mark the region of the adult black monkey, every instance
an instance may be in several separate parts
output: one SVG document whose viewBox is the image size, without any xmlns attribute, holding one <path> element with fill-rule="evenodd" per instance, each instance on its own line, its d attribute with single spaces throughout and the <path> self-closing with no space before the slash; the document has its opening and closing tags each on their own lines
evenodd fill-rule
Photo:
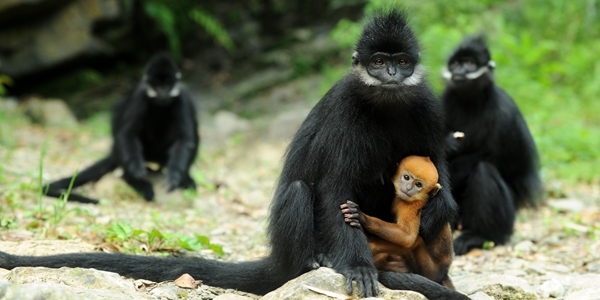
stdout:
<svg viewBox="0 0 600 300">
<path fill-rule="evenodd" d="M 446 115 L 446 127 L 449 132 L 447 139 L 447 151 L 453 195 L 460 207 L 458 226 L 463 233 L 453 241 L 456 255 L 465 254 L 470 248 L 481 247 L 487 241 L 492 241 L 496 244 L 504 244 L 512 233 L 517 209 L 522 206 L 535 204 L 535 199 L 541 194 L 542 186 L 538 173 L 538 154 L 533 140 L 525 121 L 513 100 L 500 88 L 494 83 L 493 72 L 495 65 L 491 58 L 488 48 L 482 36 L 466 38 L 458 47 L 448 61 L 448 69 L 444 71 L 443 75 L 447 82 L 447 86 L 441 98 Z M 464 132 L 464 138 L 454 139 L 455 132 Z"/>
<path fill-rule="evenodd" d="M 419 50 L 416 40 L 402 13 L 395 9 L 373 15 L 365 27 L 353 57 L 353 71 L 337 83 L 310 112 L 289 146 L 271 208 L 268 232 L 271 248 L 270 256 L 257 261 L 234 263 L 199 259 L 163 258 L 96 253 L 92 254 L 73 254 L 39 257 L 9 255 L 0 251 L 0 267 L 10 269 L 18 266 L 85 267 L 117 272 L 122 275 L 159 281 L 174 279 L 186 272 L 207 284 L 261 294 L 274 290 L 289 280 L 312 269 L 314 262 L 325 256 L 334 269 L 346 276 L 347 286 L 351 292 L 352 280 L 357 282 L 361 295 L 372 296 L 378 292 L 377 279 L 390 288 L 415 290 L 424 294 L 431 299 L 469 299 L 463 295 L 418 275 L 387 272 L 377 273 L 366 239 L 360 230 L 346 224 L 339 210 L 340 205 L 350 200 L 360 205 L 364 212 L 383 220 L 394 221 L 391 206 L 396 193 L 392 181 L 398 162 L 408 155 L 429 156 L 439 172 L 439 184 L 449 186 L 448 175 L 443 148 L 443 127 L 441 107 L 424 78 L 424 69 L 419 63 Z M 426 244 L 436 238 L 447 223 L 452 221 L 457 211 L 456 204 L 448 190 L 442 189 L 423 209 L 420 233 Z"/>
<path fill-rule="evenodd" d="M 123 179 L 148 201 L 154 200 L 154 192 L 152 184 L 143 178 L 147 173 L 146 162 L 154 162 L 159 164 L 160 168 L 167 167 L 168 192 L 180 187 L 195 189 L 195 183 L 189 174 L 189 169 L 196 156 L 199 142 L 194 100 L 180 82 L 181 75 L 173 61 L 168 54 L 160 53 L 151 58 L 146 68 L 142 80 L 125 96 L 113 106 L 111 123 L 114 142 L 111 151 L 107 157 L 78 173 L 73 183 L 73 187 L 80 186 L 88 182 L 97 181 L 104 175 L 120 166 L 124 169 Z M 72 177 L 67 177 L 44 186 L 47 196 L 60 197 L 68 188 Z M 98 203 L 98 201 L 78 194 L 70 194 L 68 200 L 89 203 Z"/>
</svg>

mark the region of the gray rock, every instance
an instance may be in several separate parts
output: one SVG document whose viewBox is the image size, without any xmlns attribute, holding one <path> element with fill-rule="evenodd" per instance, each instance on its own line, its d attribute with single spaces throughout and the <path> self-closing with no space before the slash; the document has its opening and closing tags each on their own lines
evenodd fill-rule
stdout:
<svg viewBox="0 0 600 300">
<path fill-rule="evenodd" d="M 532 251 L 533 246 L 534 246 L 532 241 L 528 240 L 525 240 L 518 243 L 514 246 L 514 251 L 515 251 L 522 254 L 530 254 Z"/>
<path fill-rule="evenodd" d="M 279 114 L 273 119 L 269 125 L 267 136 L 269 140 L 290 140 L 298 129 L 310 111 L 310 108 L 300 109 L 297 110 L 284 112 Z"/>
<path fill-rule="evenodd" d="M 502 273 L 505 275 L 520 277 L 523 277 L 527 275 L 527 272 L 523 271 L 524 270 L 514 269 L 509 269 L 511 270 L 506 270 Z"/>
<path fill-rule="evenodd" d="M 545 282 L 540 286 L 540 290 L 544 298 L 550 297 L 557 298 L 561 298 L 564 296 L 565 290 L 564 286 L 562 284 L 558 279 L 554 278 L 551 279 Z"/>
<path fill-rule="evenodd" d="M 589 272 L 600 273 L 600 262 L 591 262 L 586 265 L 586 268 Z"/>
<path fill-rule="evenodd" d="M 15 98 L 6 98 L 0 97 L 0 110 L 6 113 L 11 113 L 17 110 L 17 99 Z"/>
<path fill-rule="evenodd" d="M 223 294 L 215 297 L 213 300 L 251 300 L 254 298 L 239 295 L 233 294 Z"/>
<path fill-rule="evenodd" d="M 111 50 L 100 40 L 93 35 L 93 27 L 95 22 L 102 20 L 114 19 L 120 15 L 118 0 L 77 0 L 73 1 L 39 0 L 34 1 L 16 0 L 14 1 L 1 1 L 0 14 L 5 17 L 16 17 L 22 20 L 33 19 L 28 22 L 20 22 L 20 26 L 0 26 L 0 44 L 10 56 L 0 54 L 1 67 L 0 72 L 15 77 L 26 75 L 40 70 L 44 70 L 73 58 L 102 53 L 107 53 Z M 39 4 L 38 9 L 26 5 Z M 48 4 L 53 4 L 54 9 L 48 9 Z"/>
<path fill-rule="evenodd" d="M 584 275 L 575 276 L 572 281 L 571 285 L 569 288 L 568 293 L 569 295 L 575 292 L 590 288 L 600 288 L 600 274 L 582 274 Z"/>
<path fill-rule="evenodd" d="M 533 273 L 542 275 L 546 274 L 546 271 L 544 267 L 540 264 L 536 263 L 531 263 L 526 266 L 526 271 L 529 273 Z"/>
<path fill-rule="evenodd" d="M 5 294 L 6 299 L 47 299 L 49 300 L 58 299 L 152 299 L 149 295 L 135 291 L 133 284 L 131 279 L 124 279 L 115 273 L 95 270 L 94 269 L 66 268 L 55 269 L 38 267 L 20 267 L 14 269 L 3 277 L 12 284 L 7 286 L 1 287 Z"/>
<path fill-rule="evenodd" d="M 485 293 L 481 292 L 478 292 L 474 294 L 469 296 L 472 300 L 494 300 L 494 298 L 490 296 Z"/>
<path fill-rule="evenodd" d="M 151 290 L 150 290 L 149 294 L 159 299 L 175 300 L 178 299 L 178 287 L 174 285 L 161 285 Z"/>
<path fill-rule="evenodd" d="M 0 251 L 1 251 L 13 254 L 26 255 L 46 255 L 85 252 L 90 252 L 94 251 L 94 246 L 84 242 L 76 240 L 24 240 L 22 241 L 0 241 Z"/>
<path fill-rule="evenodd" d="M 590 288 L 584 289 L 573 293 L 569 292 L 567 296 L 563 299 L 566 300 L 600 300 L 600 287 L 592 287 Z"/>
<path fill-rule="evenodd" d="M 222 110 L 215 113 L 214 118 L 214 127 L 217 132 L 222 136 L 227 137 L 237 132 L 242 132 L 248 130 L 250 127 L 250 122 L 241 118 L 233 112 L 227 111 Z"/>
<path fill-rule="evenodd" d="M 57 99 L 48 99 L 42 100 L 37 98 L 33 98 L 26 101 L 25 106 L 25 112 L 35 123 L 39 123 L 45 126 L 73 126 L 77 124 L 77 121 L 75 117 L 64 101 Z"/>
<path fill-rule="evenodd" d="M 571 272 L 571 268 L 570 268 L 567 266 L 560 264 L 547 264 L 545 267 L 546 270 L 553 272 L 566 274 Z"/>
<path fill-rule="evenodd" d="M 483 292 L 491 296 L 496 299 L 537 299 L 537 296 L 533 288 L 524 280 L 513 276 L 489 274 L 487 275 L 474 275 L 466 276 L 455 281 L 455 286 L 458 291 L 467 295 L 472 295 L 478 292 Z"/>
<path fill-rule="evenodd" d="M 70 287 L 42 283 L 38 284 L 30 284 L 16 285 L 10 284 L 6 285 L 0 284 L 0 298 L 4 300 L 38 299 L 51 300 L 68 300 L 91 299 L 101 299 L 91 296 L 87 296 L 79 295 L 73 291 Z"/>
<path fill-rule="evenodd" d="M 288 282 L 278 289 L 267 294 L 260 300 L 279 300 L 284 299 L 289 300 L 314 299 L 331 300 L 331 297 L 309 290 L 306 286 L 315 287 L 327 291 L 343 295 L 346 295 L 346 292 L 343 275 L 337 273 L 332 269 L 323 267 L 304 274 Z M 380 284 L 380 293 L 378 297 L 391 300 L 426 300 L 424 296 L 418 293 L 410 291 L 399 291 L 389 290 Z M 357 292 L 355 287 L 355 297 Z"/>
<path fill-rule="evenodd" d="M 583 202 L 577 199 L 558 199 L 556 200 L 548 201 L 548 205 L 553 208 L 560 211 L 567 212 L 579 212 L 583 210 L 585 206 Z"/>
</svg>

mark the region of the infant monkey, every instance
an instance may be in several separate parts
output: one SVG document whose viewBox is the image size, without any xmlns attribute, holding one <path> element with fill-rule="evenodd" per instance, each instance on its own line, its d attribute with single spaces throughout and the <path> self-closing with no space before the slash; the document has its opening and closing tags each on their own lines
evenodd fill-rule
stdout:
<svg viewBox="0 0 600 300">
<path fill-rule="evenodd" d="M 380 271 L 388 271 L 418 274 L 454 290 L 454 287 L 448 275 L 453 256 L 452 237 L 450 223 L 446 224 L 438 237 L 432 240 L 429 244 L 425 244 L 419 232 L 421 213 L 423 207 L 431 197 L 435 196 L 442 187 L 438 182 L 438 171 L 428 157 L 416 156 L 408 156 L 402 160 L 393 179 L 396 195 L 392 205 L 392 210 L 396 217 L 396 223 L 389 223 L 361 212 L 357 204 L 351 201 L 341 205 L 345 220 L 350 225 L 361 229 L 367 236 L 370 249 L 373 254 L 375 267 Z"/>
</svg>

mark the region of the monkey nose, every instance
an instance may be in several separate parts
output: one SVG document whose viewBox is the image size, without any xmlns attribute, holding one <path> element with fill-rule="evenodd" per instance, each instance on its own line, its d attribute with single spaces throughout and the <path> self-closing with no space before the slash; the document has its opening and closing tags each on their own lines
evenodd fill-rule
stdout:
<svg viewBox="0 0 600 300">
<path fill-rule="evenodd" d="M 389 68 L 388 67 L 387 72 L 390 76 L 395 76 L 396 74 L 396 69 L 394 68 Z"/>
</svg>

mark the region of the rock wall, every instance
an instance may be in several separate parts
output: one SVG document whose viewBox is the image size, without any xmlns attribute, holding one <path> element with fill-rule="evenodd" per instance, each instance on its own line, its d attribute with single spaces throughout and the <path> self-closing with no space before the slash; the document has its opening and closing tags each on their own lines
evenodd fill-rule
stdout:
<svg viewBox="0 0 600 300">
<path fill-rule="evenodd" d="M 110 52 L 110 47 L 93 35 L 93 27 L 96 22 L 119 18 L 120 10 L 117 0 L 2 0 L 0 4 L 0 45 L 0 73 L 6 74 L 12 77 L 21 77 L 37 71 L 48 69 L 73 58 Z"/>
</svg>

